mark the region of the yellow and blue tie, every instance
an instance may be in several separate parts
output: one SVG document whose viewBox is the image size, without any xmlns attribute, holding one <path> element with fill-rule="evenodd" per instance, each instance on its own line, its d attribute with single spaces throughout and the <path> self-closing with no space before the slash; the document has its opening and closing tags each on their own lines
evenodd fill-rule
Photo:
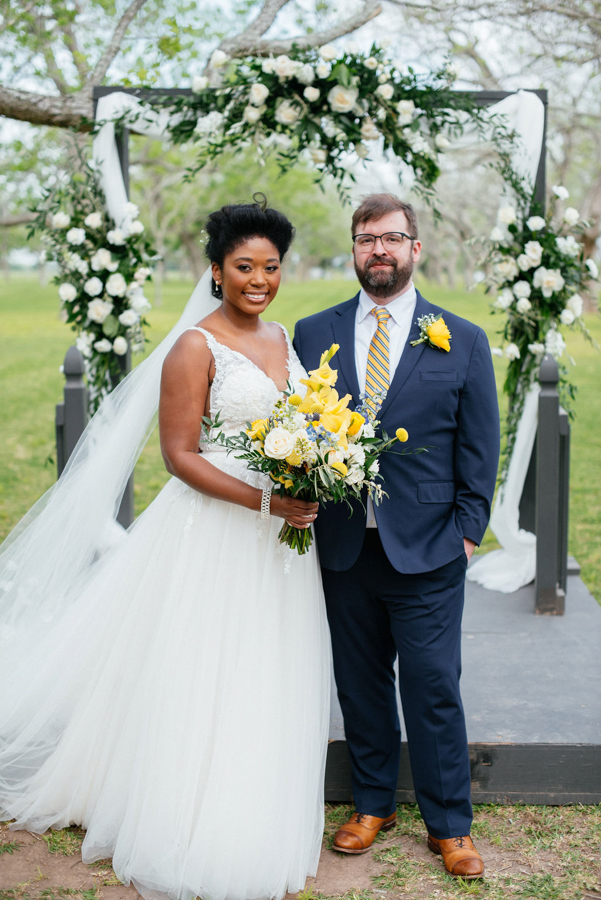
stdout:
<svg viewBox="0 0 601 900">
<path fill-rule="evenodd" d="M 391 318 L 391 314 L 384 308 L 374 307 L 371 311 L 376 318 L 378 323 L 368 351 L 365 391 L 368 397 L 387 391 L 390 383 L 389 362 L 389 335 L 387 322 Z"/>
</svg>

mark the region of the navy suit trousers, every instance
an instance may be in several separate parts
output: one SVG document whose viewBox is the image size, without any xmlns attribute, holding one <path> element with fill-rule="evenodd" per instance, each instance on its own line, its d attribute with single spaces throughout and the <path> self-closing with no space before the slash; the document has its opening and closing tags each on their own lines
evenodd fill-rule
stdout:
<svg viewBox="0 0 601 900">
<path fill-rule="evenodd" d="M 439 839 L 469 834 L 472 819 L 469 758 L 464 714 L 459 688 L 461 668 L 460 644 L 466 565 L 465 553 L 435 571 L 416 574 L 401 574 L 389 563 L 376 529 L 367 529 L 360 556 L 352 567 L 342 572 L 321 568 L 333 647 L 335 675 L 351 762 L 354 801 L 358 812 L 383 817 L 393 813 L 400 760 L 400 732 L 393 665 L 398 654 L 400 691 L 417 802 L 430 835 Z"/>
</svg>

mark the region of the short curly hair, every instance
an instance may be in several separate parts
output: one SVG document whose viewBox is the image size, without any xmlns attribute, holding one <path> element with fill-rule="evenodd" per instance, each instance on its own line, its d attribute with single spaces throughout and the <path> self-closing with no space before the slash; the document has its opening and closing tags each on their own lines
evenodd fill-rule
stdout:
<svg viewBox="0 0 601 900">
<path fill-rule="evenodd" d="M 225 205 L 220 209 L 211 213 L 206 224 L 206 231 L 209 237 L 204 250 L 210 262 L 223 266 L 224 258 L 247 240 L 254 237 L 262 237 L 268 239 L 277 249 L 282 261 L 294 237 L 295 229 L 284 214 L 268 206 L 265 194 L 253 194 L 253 203 Z M 216 297 L 220 295 L 213 282 L 213 292 Z"/>
</svg>

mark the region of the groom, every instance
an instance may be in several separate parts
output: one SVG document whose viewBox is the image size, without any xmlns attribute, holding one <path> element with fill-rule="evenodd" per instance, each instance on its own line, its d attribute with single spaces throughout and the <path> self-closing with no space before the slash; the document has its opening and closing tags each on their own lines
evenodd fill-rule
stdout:
<svg viewBox="0 0 601 900">
<path fill-rule="evenodd" d="M 353 259 L 361 290 L 353 299 L 298 322 L 294 345 L 307 371 L 318 367 L 321 352 L 333 342 L 341 345 L 333 364 L 338 370 L 337 392 L 350 393 L 356 406 L 362 392 L 388 391 L 378 416 L 389 435 L 402 426 L 410 432 L 407 448 L 428 447 L 428 452 L 403 456 L 392 451 L 379 458 L 386 498 L 376 507 L 368 499 L 366 514 L 358 502 L 351 517 L 345 504 L 329 504 L 317 516 L 316 529 L 333 650 L 335 673 L 351 764 L 355 814 L 337 832 L 333 847 L 344 853 L 364 853 L 379 831 L 394 827 L 401 741 L 393 666 L 398 655 L 399 683 L 416 798 L 428 831 L 428 846 L 441 856 L 450 875 L 475 879 L 483 874 L 483 863 L 469 836 L 472 817 L 468 744 L 460 690 L 460 639 L 466 565 L 487 526 L 496 478 L 499 447 L 499 415 L 489 341 L 480 328 L 426 301 L 414 287 L 411 273 L 422 252 L 413 207 L 388 193 L 368 196 L 352 216 Z M 419 317 L 443 313 L 442 338 L 411 345 L 420 338 Z M 452 335 L 445 347 L 444 322 Z"/>
</svg>

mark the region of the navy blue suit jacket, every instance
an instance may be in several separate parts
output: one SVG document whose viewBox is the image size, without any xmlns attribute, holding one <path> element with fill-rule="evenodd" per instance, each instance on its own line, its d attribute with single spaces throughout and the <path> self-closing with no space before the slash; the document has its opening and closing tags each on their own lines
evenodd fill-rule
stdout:
<svg viewBox="0 0 601 900">
<path fill-rule="evenodd" d="M 410 574 L 432 571 L 458 557 L 464 549 L 463 537 L 480 544 L 488 522 L 496 479 L 500 441 L 497 396 L 489 342 L 481 328 L 428 302 L 418 291 L 415 314 L 408 339 L 379 415 L 381 427 L 393 436 L 398 426 L 408 429 L 409 441 L 393 449 L 427 447 L 429 452 L 402 456 L 394 452 L 384 453 L 379 460 L 384 489 L 389 496 L 374 508 L 380 537 L 389 561 L 400 572 Z M 317 368 L 321 353 L 334 342 L 341 346 L 331 365 L 338 370 L 337 390 L 341 396 L 349 392 L 358 406 L 360 392 L 355 364 L 355 319 L 359 296 L 297 322 L 293 344 L 306 370 Z M 322 567 L 338 571 L 348 570 L 359 557 L 365 533 L 366 515 L 358 502 L 351 517 L 347 505 L 328 503 L 318 514 L 315 528 Z M 409 343 L 419 338 L 418 317 L 442 312 L 452 335 L 450 353 L 423 344 L 413 347 Z"/>
</svg>

